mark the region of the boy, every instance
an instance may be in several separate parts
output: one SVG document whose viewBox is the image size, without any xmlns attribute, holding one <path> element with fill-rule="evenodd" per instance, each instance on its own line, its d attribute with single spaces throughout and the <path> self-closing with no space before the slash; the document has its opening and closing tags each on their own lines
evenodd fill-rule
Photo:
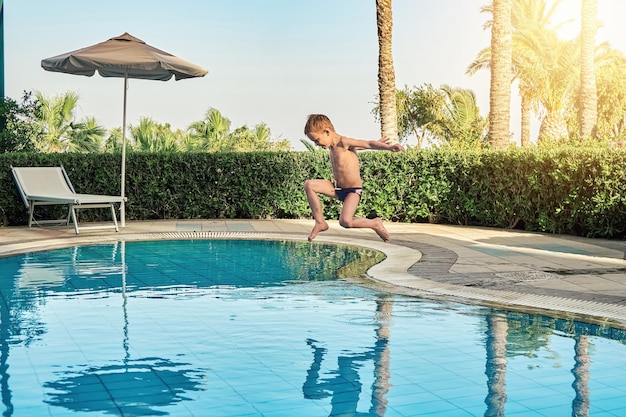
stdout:
<svg viewBox="0 0 626 417">
<path fill-rule="evenodd" d="M 333 174 L 334 184 L 327 180 L 315 179 L 307 180 L 303 186 L 314 218 L 315 224 L 308 238 L 310 242 L 321 232 L 326 231 L 329 227 L 323 216 L 321 204 L 318 194 L 322 194 L 343 201 L 343 206 L 339 218 L 339 224 L 345 228 L 372 228 L 384 242 L 389 241 L 389 235 L 380 218 L 371 219 L 354 217 L 362 192 L 362 182 L 357 151 L 365 149 L 386 150 L 396 152 L 405 150 L 400 144 L 392 144 L 386 138 L 375 141 L 352 139 L 338 134 L 327 116 L 320 114 L 313 114 L 308 117 L 304 130 L 305 135 L 318 146 L 330 150 L 330 158 Z"/>
</svg>

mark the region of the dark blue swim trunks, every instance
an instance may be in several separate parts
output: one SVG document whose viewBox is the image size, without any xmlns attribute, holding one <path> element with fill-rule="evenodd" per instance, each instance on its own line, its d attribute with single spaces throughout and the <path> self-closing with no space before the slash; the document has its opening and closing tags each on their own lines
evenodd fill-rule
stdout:
<svg viewBox="0 0 626 417">
<path fill-rule="evenodd" d="M 335 187 L 335 192 L 336 194 L 338 199 L 343 202 L 347 196 L 347 195 L 351 193 L 355 193 L 361 197 L 363 189 L 359 187 L 347 187 L 345 188 Z"/>
</svg>

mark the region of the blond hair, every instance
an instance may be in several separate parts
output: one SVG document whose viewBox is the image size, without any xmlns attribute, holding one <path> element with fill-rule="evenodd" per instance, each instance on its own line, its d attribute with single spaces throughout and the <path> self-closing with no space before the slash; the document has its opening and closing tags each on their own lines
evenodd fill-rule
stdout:
<svg viewBox="0 0 626 417">
<path fill-rule="evenodd" d="M 304 129 L 304 134 L 307 135 L 312 132 L 319 132 L 327 129 L 333 132 L 335 131 L 333 124 L 327 116 L 322 114 L 312 114 L 308 116 Z"/>
</svg>

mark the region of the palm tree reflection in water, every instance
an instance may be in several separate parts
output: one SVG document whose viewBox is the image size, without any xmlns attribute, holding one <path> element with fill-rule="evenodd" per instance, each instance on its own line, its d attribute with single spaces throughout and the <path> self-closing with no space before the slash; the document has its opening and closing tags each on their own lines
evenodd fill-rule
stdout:
<svg viewBox="0 0 626 417">
<path fill-rule="evenodd" d="M 575 379 L 572 385 L 574 389 L 575 395 L 572 405 L 572 417 L 585 417 L 589 415 L 589 408 L 590 404 L 589 395 L 590 395 L 589 382 L 590 376 L 589 371 L 590 359 L 588 354 L 589 342 L 587 335 L 577 335 L 575 338 L 575 344 L 574 348 L 575 354 L 575 364 L 572 370 Z"/>
<path fill-rule="evenodd" d="M 505 314 L 492 314 L 487 316 L 486 361 L 486 369 L 488 394 L 485 400 L 487 407 L 484 417 L 505 417 L 504 406 L 507 400 L 506 387 L 507 349 L 508 323 Z"/>
</svg>

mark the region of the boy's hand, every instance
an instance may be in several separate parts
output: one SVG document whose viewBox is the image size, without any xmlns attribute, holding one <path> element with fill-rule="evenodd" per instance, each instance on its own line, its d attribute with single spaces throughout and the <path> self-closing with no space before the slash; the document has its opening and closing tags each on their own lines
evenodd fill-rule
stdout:
<svg viewBox="0 0 626 417">
<path fill-rule="evenodd" d="M 389 146 L 389 150 L 393 152 L 401 152 L 405 151 L 405 148 L 397 142 L 392 142 L 390 138 L 384 137 L 379 140 L 379 141 L 384 143 Z"/>
<path fill-rule="evenodd" d="M 391 144 L 391 146 L 390 151 L 395 152 L 404 152 L 405 150 L 405 148 L 399 143 L 398 142 Z"/>
</svg>

